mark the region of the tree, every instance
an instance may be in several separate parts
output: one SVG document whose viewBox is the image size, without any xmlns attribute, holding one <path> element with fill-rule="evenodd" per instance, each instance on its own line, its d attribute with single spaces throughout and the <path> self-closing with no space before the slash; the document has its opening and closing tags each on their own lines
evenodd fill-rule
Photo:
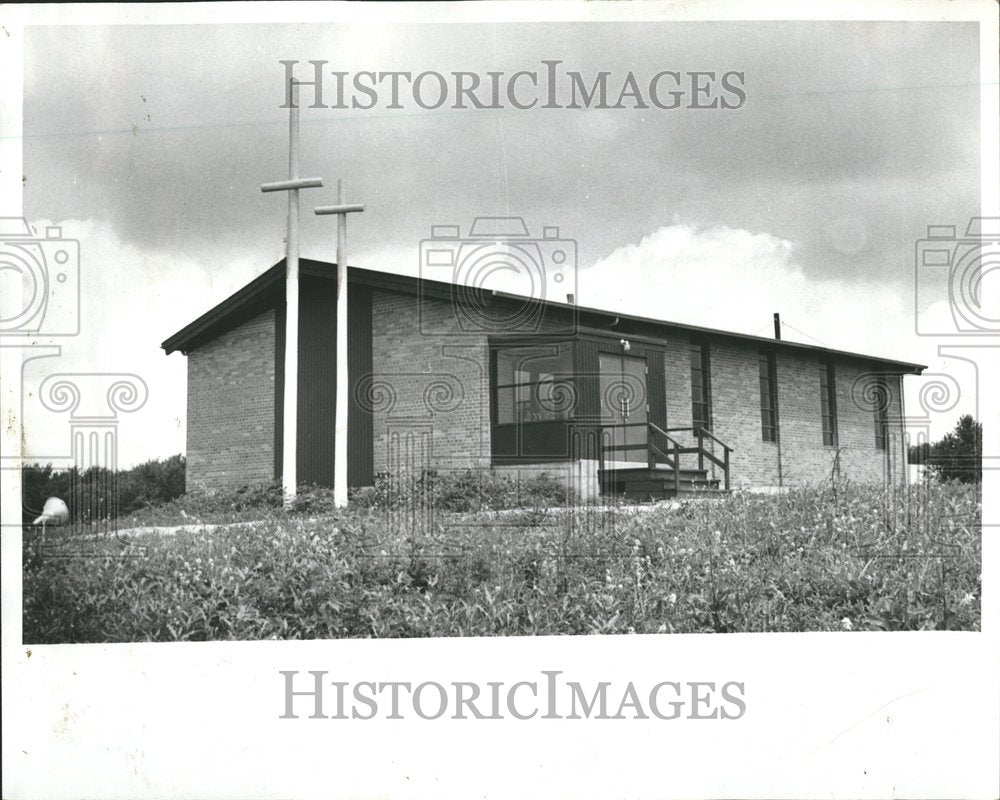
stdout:
<svg viewBox="0 0 1000 800">
<path fill-rule="evenodd" d="M 970 415 L 962 415 L 954 429 L 937 442 L 930 444 L 912 445 L 909 449 L 909 463 L 925 465 L 939 480 L 946 481 L 954 480 L 964 483 L 977 483 L 981 481 L 982 435 L 982 426 Z"/>
<path fill-rule="evenodd" d="M 22 520 L 26 524 L 39 515 L 46 498 L 52 496 L 59 497 L 69 504 L 72 520 L 87 521 L 95 516 L 110 513 L 117 507 L 117 515 L 123 516 L 142 508 L 166 502 L 182 495 L 185 489 L 185 458 L 179 454 L 163 460 L 155 459 L 114 474 L 102 467 L 92 467 L 81 473 L 74 467 L 62 470 L 53 469 L 52 465 L 25 465 L 22 469 Z M 91 498 L 91 506 L 73 508 L 74 488 L 77 496 Z"/>
</svg>

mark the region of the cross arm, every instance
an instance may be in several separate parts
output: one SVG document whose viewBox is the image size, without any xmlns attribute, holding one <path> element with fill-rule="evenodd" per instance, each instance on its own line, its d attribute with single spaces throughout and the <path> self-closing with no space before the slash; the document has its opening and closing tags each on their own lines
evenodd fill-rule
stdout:
<svg viewBox="0 0 1000 800">
<path fill-rule="evenodd" d="M 362 212 L 366 209 L 364 204 L 339 204 L 341 205 L 321 206 L 314 207 L 314 213 L 318 215 L 343 214 L 357 212 Z"/>
<path fill-rule="evenodd" d="M 323 186 L 321 178 L 303 178 L 265 183 L 261 185 L 261 192 L 285 191 L 308 188 L 320 188 Z"/>
</svg>

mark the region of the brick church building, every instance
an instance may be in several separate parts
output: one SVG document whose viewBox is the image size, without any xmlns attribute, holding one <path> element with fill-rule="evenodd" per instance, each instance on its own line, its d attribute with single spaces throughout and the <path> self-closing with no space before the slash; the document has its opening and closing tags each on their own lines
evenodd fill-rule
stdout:
<svg viewBox="0 0 1000 800">
<path fill-rule="evenodd" d="M 348 432 L 349 486 L 371 485 L 378 474 L 475 469 L 568 476 L 583 495 L 612 492 L 639 497 L 666 497 L 700 490 L 801 485 L 829 480 L 832 474 L 859 481 L 905 481 L 906 457 L 902 409 L 903 375 L 920 373 L 924 366 L 813 346 L 580 307 L 567 294 L 543 302 L 449 283 L 349 268 L 348 321 L 350 400 Z M 283 260 L 163 342 L 165 353 L 181 352 L 188 358 L 187 490 L 229 488 L 281 478 L 285 267 Z M 300 262 L 300 307 L 297 471 L 299 482 L 332 485 L 335 401 L 336 266 L 304 258 Z"/>
</svg>

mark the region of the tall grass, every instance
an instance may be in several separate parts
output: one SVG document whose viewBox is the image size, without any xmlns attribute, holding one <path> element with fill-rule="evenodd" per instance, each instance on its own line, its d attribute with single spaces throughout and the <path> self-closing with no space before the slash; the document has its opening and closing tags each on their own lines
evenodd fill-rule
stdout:
<svg viewBox="0 0 1000 800">
<path fill-rule="evenodd" d="M 267 490 L 243 508 L 231 498 L 192 500 L 172 505 L 173 523 L 216 516 L 236 520 L 230 527 L 184 533 L 56 544 L 25 536 L 24 635 L 26 643 L 232 639 L 767 631 L 979 629 L 981 546 L 978 486 L 932 483 L 909 493 L 888 493 L 880 487 L 849 485 L 792 490 L 775 496 L 737 493 L 719 501 L 691 501 L 678 508 L 579 508 L 545 509 L 561 498 L 551 486 L 515 498 L 535 497 L 529 508 L 500 514 L 482 509 L 504 505 L 505 490 L 430 493 L 434 513 L 417 514 L 390 495 L 358 498 L 348 509 L 334 510 L 325 492 L 307 492 L 296 510 L 282 511 Z"/>
</svg>

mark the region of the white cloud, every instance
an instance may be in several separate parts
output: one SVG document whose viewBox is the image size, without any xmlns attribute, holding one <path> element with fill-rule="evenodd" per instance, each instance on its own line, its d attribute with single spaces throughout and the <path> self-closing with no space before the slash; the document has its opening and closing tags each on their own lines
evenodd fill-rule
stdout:
<svg viewBox="0 0 1000 800">
<path fill-rule="evenodd" d="M 927 364 L 929 378 L 907 378 L 908 416 L 919 412 L 918 398 L 921 389 L 937 372 L 950 376 L 962 395 L 957 405 L 946 412 L 931 414 L 931 435 L 937 438 L 951 428 L 960 413 L 976 413 L 976 381 L 968 365 L 938 356 L 939 338 L 916 335 L 912 295 L 902 295 L 893 286 L 875 281 L 808 278 L 796 260 L 794 244 L 769 234 L 720 226 L 703 229 L 676 221 L 645 235 L 639 243 L 622 246 L 579 272 L 579 303 L 661 319 L 767 337 L 773 335 L 772 312 L 781 313 L 783 339 L 894 359 Z M 921 323 L 943 320 L 948 310 L 937 305 L 921 313 Z"/>
<path fill-rule="evenodd" d="M 160 346 L 161 341 L 245 283 L 254 272 L 248 263 L 202 264 L 143 249 L 124 242 L 109 224 L 95 220 L 62 220 L 63 237 L 80 241 L 80 332 L 79 336 L 39 338 L 37 343 L 61 346 L 61 355 L 31 362 L 25 369 L 24 404 L 25 456 L 45 461 L 54 455 L 69 455 L 69 414 L 55 414 L 43 408 L 36 393 L 43 379 L 53 373 L 129 373 L 139 375 L 148 387 L 148 400 L 142 408 L 132 413 L 119 415 L 119 463 L 125 467 L 152 458 L 168 456 L 185 450 L 186 400 L 186 360 L 181 354 L 166 356 Z M 34 229 L 41 232 L 53 221 L 32 219 Z"/>
<path fill-rule="evenodd" d="M 808 278 L 793 258 L 794 248 L 790 242 L 771 235 L 720 226 L 703 230 L 687 224 L 675 223 L 660 228 L 645 236 L 638 244 L 624 245 L 580 272 L 580 302 L 668 320 L 770 337 L 772 329 L 772 312 L 780 311 L 784 320 L 834 347 L 844 346 L 851 327 L 844 318 L 844 308 L 857 315 L 865 310 L 841 290 L 838 297 L 831 297 L 830 287 Z M 786 328 L 787 338 L 805 341 L 811 340 Z M 877 301 L 895 303 L 895 298 L 888 293 Z"/>
</svg>

